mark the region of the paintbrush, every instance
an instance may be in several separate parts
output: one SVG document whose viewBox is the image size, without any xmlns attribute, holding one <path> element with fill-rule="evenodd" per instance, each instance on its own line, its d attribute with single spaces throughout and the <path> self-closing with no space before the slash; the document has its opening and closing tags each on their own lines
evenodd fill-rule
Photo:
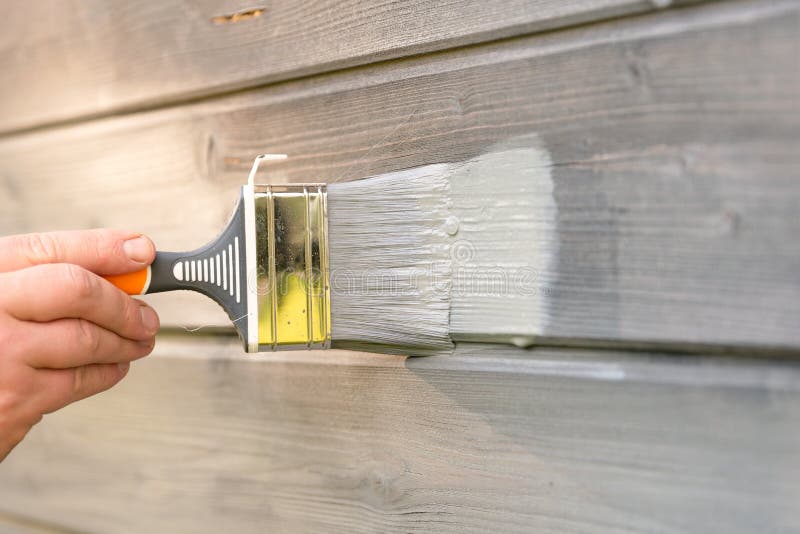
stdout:
<svg viewBox="0 0 800 534">
<path fill-rule="evenodd" d="M 456 164 L 433 164 L 344 183 L 316 184 L 260 185 L 254 181 L 260 162 L 273 157 L 266 155 L 257 157 L 227 227 L 209 244 L 187 253 L 157 252 L 154 263 L 140 272 L 106 278 L 129 294 L 140 295 L 176 290 L 195 290 L 213 299 L 227 312 L 248 352 L 300 349 L 352 348 L 388 353 L 427 354 L 450 350 L 454 339 L 485 340 L 530 344 L 534 330 L 513 324 L 516 318 L 530 315 L 525 309 L 531 301 L 514 288 L 514 294 L 492 302 L 509 303 L 509 311 L 486 305 L 487 288 L 474 287 L 476 272 L 463 266 L 474 258 L 473 243 L 492 249 L 493 266 L 518 263 L 527 256 L 512 239 L 495 233 L 507 230 L 529 231 L 533 201 L 523 180 L 508 169 L 509 155 L 495 160 Z M 460 227 L 471 222 L 487 230 L 470 234 L 471 242 L 459 238 Z M 513 181 L 512 191 L 504 191 L 502 183 Z M 483 176 L 504 169 L 503 176 Z"/>
</svg>

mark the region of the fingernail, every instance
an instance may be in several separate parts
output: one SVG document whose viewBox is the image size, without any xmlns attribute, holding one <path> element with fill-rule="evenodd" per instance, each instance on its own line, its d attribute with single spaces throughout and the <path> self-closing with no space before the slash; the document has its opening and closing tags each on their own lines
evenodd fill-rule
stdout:
<svg viewBox="0 0 800 534">
<path fill-rule="evenodd" d="M 153 309 L 145 305 L 141 305 L 141 316 L 142 322 L 147 332 L 151 334 L 155 334 L 159 327 L 159 321 L 158 317 L 156 313 Z"/>
<path fill-rule="evenodd" d="M 130 367 L 130 363 L 129 362 L 126 362 L 122 363 L 118 363 L 117 366 L 120 372 L 120 373 L 125 374 L 127 373 Z"/>
<path fill-rule="evenodd" d="M 140 236 L 136 238 L 130 239 L 124 242 L 123 247 L 125 253 L 130 260 L 140 263 L 148 262 L 151 258 L 152 254 L 152 246 L 148 239 Z"/>
</svg>

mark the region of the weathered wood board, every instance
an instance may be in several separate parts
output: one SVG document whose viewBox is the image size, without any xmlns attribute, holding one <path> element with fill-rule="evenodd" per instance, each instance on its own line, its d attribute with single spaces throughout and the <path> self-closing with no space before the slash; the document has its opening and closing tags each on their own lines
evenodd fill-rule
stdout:
<svg viewBox="0 0 800 534">
<path fill-rule="evenodd" d="M 797 504 L 800 498 L 800 369 L 796 363 L 710 357 L 547 349 L 525 351 L 480 345 L 457 349 L 454 356 L 410 359 L 332 352 L 243 357 L 236 342 L 208 338 L 196 344 L 163 338 L 155 356 L 134 365 L 129 376 L 117 389 L 47 417 L 0 467 L 0 509 L 84 532 L 110 533 L 169 532 L 532 532 L 791 532 L 800 528 Z"/>
<path fill-rule="evenodd" d="M 3 30 L 0 34 L 0 71 L 8 82 L 0 84 L 0 132 L 173 102 L 224 91 L 394 58 L 487 41 L 620 15 L 647 11 L 673 4 L 668 0 L 513 0 L 500 3 L 462 0 L 448 2 L 331 0 L 320 2 L 253 2 L 245 0 L 201 1 L 92 0 L 75 3 L 57 1 L 37 2 L 15 0 L 3 2 Z"/>
<path fill-rule="evenodd" d="M 544 207 L 539 234 L 516 238 L 520 247 L 550 248 L 550 254 L 534 265 L 543 320 L 536 326 L 538 336 L 563 340 L 605 340 L 640 343 L 800 346 L 800 219 L 796 215 L 800 199 L 800 81 L 797 1 L 733 1 L 705 5 L 397 61 L 289 82 L 201 103 L 106 119 L 0 140 L 0 233 L 75 227 L 120 226 L 144 230 L 165 250 L 198 246 L 221 230 L 253 155 L 266 150 L 289 153 L 289 160 L 272 166 L 273 181 L 340 181 L 434 162 L 465 161 L 515 139 L 534 139 L 552 162 L 537 183 L 531 183 Z M 168 295 L 155 300 L 166 325 L 227 325 L 227 317 L 204 297 Z"/>
</svg>

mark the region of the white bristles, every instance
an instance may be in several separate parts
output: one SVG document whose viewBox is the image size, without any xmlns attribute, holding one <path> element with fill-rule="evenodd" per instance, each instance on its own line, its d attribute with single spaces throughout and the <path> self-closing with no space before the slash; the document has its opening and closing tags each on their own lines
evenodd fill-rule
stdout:
<svg viewBox="0 0 800 534">
<path fill-rule="evenodd" d="M 448 349 L 452 346 L 449 334 L 451 276 L 450 237 L 446 230 L 450 204 L 449 165 L 429 165 L 417 168 L 352 182 L 328 185 L 329 239 L 331 274 L 332 337 L 335 346 L 362 348 L 394 346 L 414 349 L 415 353 Z"/>
</svg>

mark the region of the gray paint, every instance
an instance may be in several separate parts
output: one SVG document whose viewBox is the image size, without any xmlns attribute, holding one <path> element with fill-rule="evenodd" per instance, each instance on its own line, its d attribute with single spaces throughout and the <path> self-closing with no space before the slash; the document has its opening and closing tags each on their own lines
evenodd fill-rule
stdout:
<svg viewBox="0 0 800 534">
<path fill-rule="evenodd" d="M 511 139 L 488 149 L 487 153 L 459 165 L 454 165 L 451 177 L 453 211 L 461 223 L 451 248 L 453 263 L 453 288 L 450 321 L 451 334 L 454 339 L 502 341 L 524 346 L 532 344 L 536 337 L 548 332 L 550 300 L 545 297 L 554 281 L 559 244 L 556 223 L 558 209 L 553 196 L 550 155 L 535 134 Z"/>
</svg>

